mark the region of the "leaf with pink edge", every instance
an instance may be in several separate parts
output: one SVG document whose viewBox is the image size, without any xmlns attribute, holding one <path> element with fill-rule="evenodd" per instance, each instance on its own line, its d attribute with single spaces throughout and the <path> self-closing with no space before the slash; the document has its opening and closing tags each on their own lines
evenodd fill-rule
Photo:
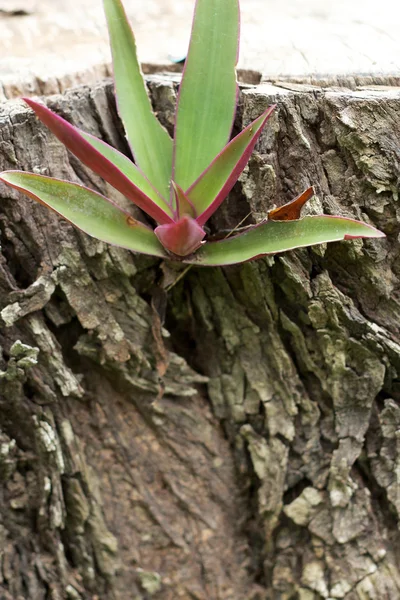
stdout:
<svg viewBox="0 0 400 600">
<path fill-rule="evenodd" d="M 0 180 L 51 209 L 86 233 L 102 241 L 129 249 L 133 251 L 160 257 L 167 257 L 166 253 L 152 230 L 132 217 L 107 198 L 83 186 L 65 181 L 33 174 L 16 171 L 6 171 L 0 174 Z"/>
<path fill-rule="evenodd" d="M 191 257 L 186 258 L 184 262 L 207 266 L 229 265 L 243 262 L 257 258 L 263 255 L 274 254 L 294 249 L 328 242 L 359 238 L 378 238 L 385 237 L 383 233 L 371 226 L 355 220 L 333 216 L 308 216 L 299 220 L 285 221 L 270 221 L 253 227 L 241 234 L 216 242 L 208 242 Z"/>
<path fill-rule="evenodd" d="M 173 220 L 166 211 L 170 209 L 161 200 L 163 207 L 153 201 L 136 185 L 107 157 L 96 148 L 92 140 L 90 142 L 82 135 L 80 131 L 58 115 L 54 113 L 45 106 L 36 102 L 29 98 L 24 98 L 25 102 L 32 108 L 38 117 L 69 150 L 86 165 L 99 175 L 130 200 L 138 206 L 159 223 L 167 223 Z"/>
<path fill-rule="evenodd" d="M 126 156 L 102 140 L 79 129 L 77 129 L 82 136 L 99 152 L 112 163 L 133 183 L 147 196 L 171 217 L 172 212 L 166 199 L 162 197 L 153 185 L 149 181 L 139 168 Z"/>
<path fill-rule="evenodd" d="M 198 214 L 197 220 L 202 226 L 218 208 L 232 188 L 248 161 L 258 139 L 275 106 L 271 106 L 259 117 L 249 125 L 228 144 L 185 193 L 195 207 Z"/>
</svg>

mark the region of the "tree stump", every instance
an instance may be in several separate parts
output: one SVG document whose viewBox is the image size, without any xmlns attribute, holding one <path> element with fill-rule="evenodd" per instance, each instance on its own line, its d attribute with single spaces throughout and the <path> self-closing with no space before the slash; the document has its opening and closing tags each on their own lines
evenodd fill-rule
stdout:
<svg viewBox="0 0 400 600">
<path fill-rule="evenodd" d="M 275 204 L 281 205 L 313 183 L 317 193 L 308 210 L 359 218 L 385 231 L 387 239 L 336 243 L 291 252 L 228 268 L 193 268 L 183 273 L 171 265 L 98 242 L 9 188 L 1 187 L 0 339 L 0 600 L 322 600 L 397 600 L 400 596 L 399 546 L 400 470 L 399 210 L 400 89 L 394 87 L 328 88 L 289 81 L 242 86 L 235 129 L 243 128 L 273 102 L 278 105 L 241 179 L 211 222 L 211 229 L 232 229 L 245 217 L 256 222 Z M 0 104 L 0 170 L 16 168 L 81 182 L 122 203 L 126 200 L 71 156 L 18 99 Z M 74 124 L 129 153 L 116 112 L 111 81 L 98 82 L 46 98 L 47 105 Z M 179 76 L 173 75 L 148 76 L 149 89 L 160 120 L 171 130 Z"/>
</svg>

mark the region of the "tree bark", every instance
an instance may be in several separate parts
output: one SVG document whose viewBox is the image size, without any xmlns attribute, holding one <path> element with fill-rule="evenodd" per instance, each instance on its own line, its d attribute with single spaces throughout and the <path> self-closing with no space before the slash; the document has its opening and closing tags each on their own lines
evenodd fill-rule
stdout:
<svg viewBox="0 0 400 600">
<path fill-rule="evenodd" d="M 241 129 L 274 101 L 278 106 L 237 186 L 211 223 L 211 229 L 232 229 L 251 212 L 246 223 L 261 219 L 272 205 L 284 203 L 313 183 L 317 193 L 308 210 L 359 218 L 386 231 L 387 239 L 337 243 L 292 252 L 225 269 L 191 268 L 186 272 L 173 265 L 108 246 L 81 233 L 39 205 L 2 186 L 0 288 L 1 313 L 0 452 L 0 600 L 158 600 L 318 600 L 322 599 L 375 600 L 400 598 L 399 548 L 400 474 L 399 215 L 398 211 L 400 94 L 398 90 L 325 91 L 294 84 L 288 89 L 267 84 L 242 90 L 235 128 Z M 82 182 L 124 204 L 125 200 L 70 155 L 19 100 L 0 105 L 0 170 L 17 168 Z M 128 152 L 116 111 L 110 82 L 47 98 L 48 105 L 77 125 Z M 162 122 L 171 129 L 176 90 L 173 78 L 149 77 L 152 99 Z"/>
</svg>

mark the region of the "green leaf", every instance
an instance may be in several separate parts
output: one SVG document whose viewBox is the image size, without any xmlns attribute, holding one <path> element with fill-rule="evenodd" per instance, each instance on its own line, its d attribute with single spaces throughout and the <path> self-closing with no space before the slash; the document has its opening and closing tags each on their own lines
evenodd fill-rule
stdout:
<svg viewBox="0 0 400 600">
<path fill-rule="evenodd" d="M 173 179 L 185 190 L 200 176 L 229 140 L 235 112 L 237 93 L 235 66 L 237 61 L 239 38 L 239 11 L 238 0 L 197 0 L 188 55 L 185 64 L 178 100 L 176 119 Z"/>
<path fill-rule="evenodd" d="M 120 0 L 104 0 L 104 5 L 110 39 L 113 61 L 113 67 L 118 110 L 136 161 L 139 167 L 164 198 L 169 198 L 169 185 L 172 167 L 172 140 L 155 116 L 152 109 L 137 57 L 135 39 Z"/>
<path fill-rule="evenodd" d="M 259 117 L 249 125 L 227 145 L 187 191 L 186 195 L 196 208 L 199 224 L 203 225 L 218 208 L 232 188 L 248 161 L 263 128 L 275 107 L 271 106 Z"/>
<path fill-rule="evenodd" d="M 244 233 L 216 242 L 208 242 L 191 257 L 184 262 L 208 266 L 229 265 L 244 262 L 264 255 L 277 253 L 301 247 L 309 246 L 327 242 L 366 237 L 376 238 L 385 237 L 383 233 L 371 226 L 355 220 L 332 216 L 308 216 L 296 221 L 270 221 L 253 227 Z"/>
<path fill-rule="evenodd" d="M 136 165 L 126 156 L 114 148 L 103 141 L 83 131 L 78 129 L 81 135 L 99 152 L 112 163 L 146 195 L 156 204 L 170 216 L 172 217 L 172 212 L 167 202 L 152 185 L 146 177 Z"/>
<path fill-rule="evenodd" d="M 52 178 L 16 171 L 6 171 L 0 174 L 0 179 L 12 187 L 22 192 L 42 204 L 50 208 L 83 231 L 92 236 L 102 241 L 126 248 L 130 250 L 165 258 L 167 255 L 153 231 L 121 209 L 111 201 L 103 196 L 89 189 L 79 185 Z"/>
</svg>

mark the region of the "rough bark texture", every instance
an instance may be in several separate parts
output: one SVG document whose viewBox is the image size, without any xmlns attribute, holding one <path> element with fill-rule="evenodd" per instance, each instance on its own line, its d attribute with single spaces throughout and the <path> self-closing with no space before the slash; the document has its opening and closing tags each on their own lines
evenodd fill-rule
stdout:
<svg viewBox="0 0 400 600">
<path fill-rule="evenodd" d="M 385 230 L 387 240 L 357 241 L 301 250 L 227 269 L 191 269 L 166 293 L 162 290 L 183 274 L 169 265 L 96 242 L 40 206 L 2 187 L 0 287 L 1 314 L 0 463 L 0 599 L 5 600 L 157 600 L 321 600 L 395 600 L 400 598 L 399 552 L 400 470 L 399 220 L 397 191 L 399 182 L 399 91 L 318 92 L 301 85 L 294 91 L 266 85 L 243 90 L 236 127 L 242 127 L 274 101 L 279 106 L 239 183 L 212 223 L 212 228 L 231 228 L 250 212 L 255 220 L 313 183 L 318 193 L 309 210 L 358 217 Z M 18 100 L 0 105 L 0 168 L 22 168 L 86 183 L 122 202 L 115 192 L 71 157 Z M 74 123 L 127 151 L 108 83 L 50 98 L 47 103 Z M 170 127 L 176 90 L 172 79 L 152 78 L 151 91 L 162 121 Z"/>
</svg>

